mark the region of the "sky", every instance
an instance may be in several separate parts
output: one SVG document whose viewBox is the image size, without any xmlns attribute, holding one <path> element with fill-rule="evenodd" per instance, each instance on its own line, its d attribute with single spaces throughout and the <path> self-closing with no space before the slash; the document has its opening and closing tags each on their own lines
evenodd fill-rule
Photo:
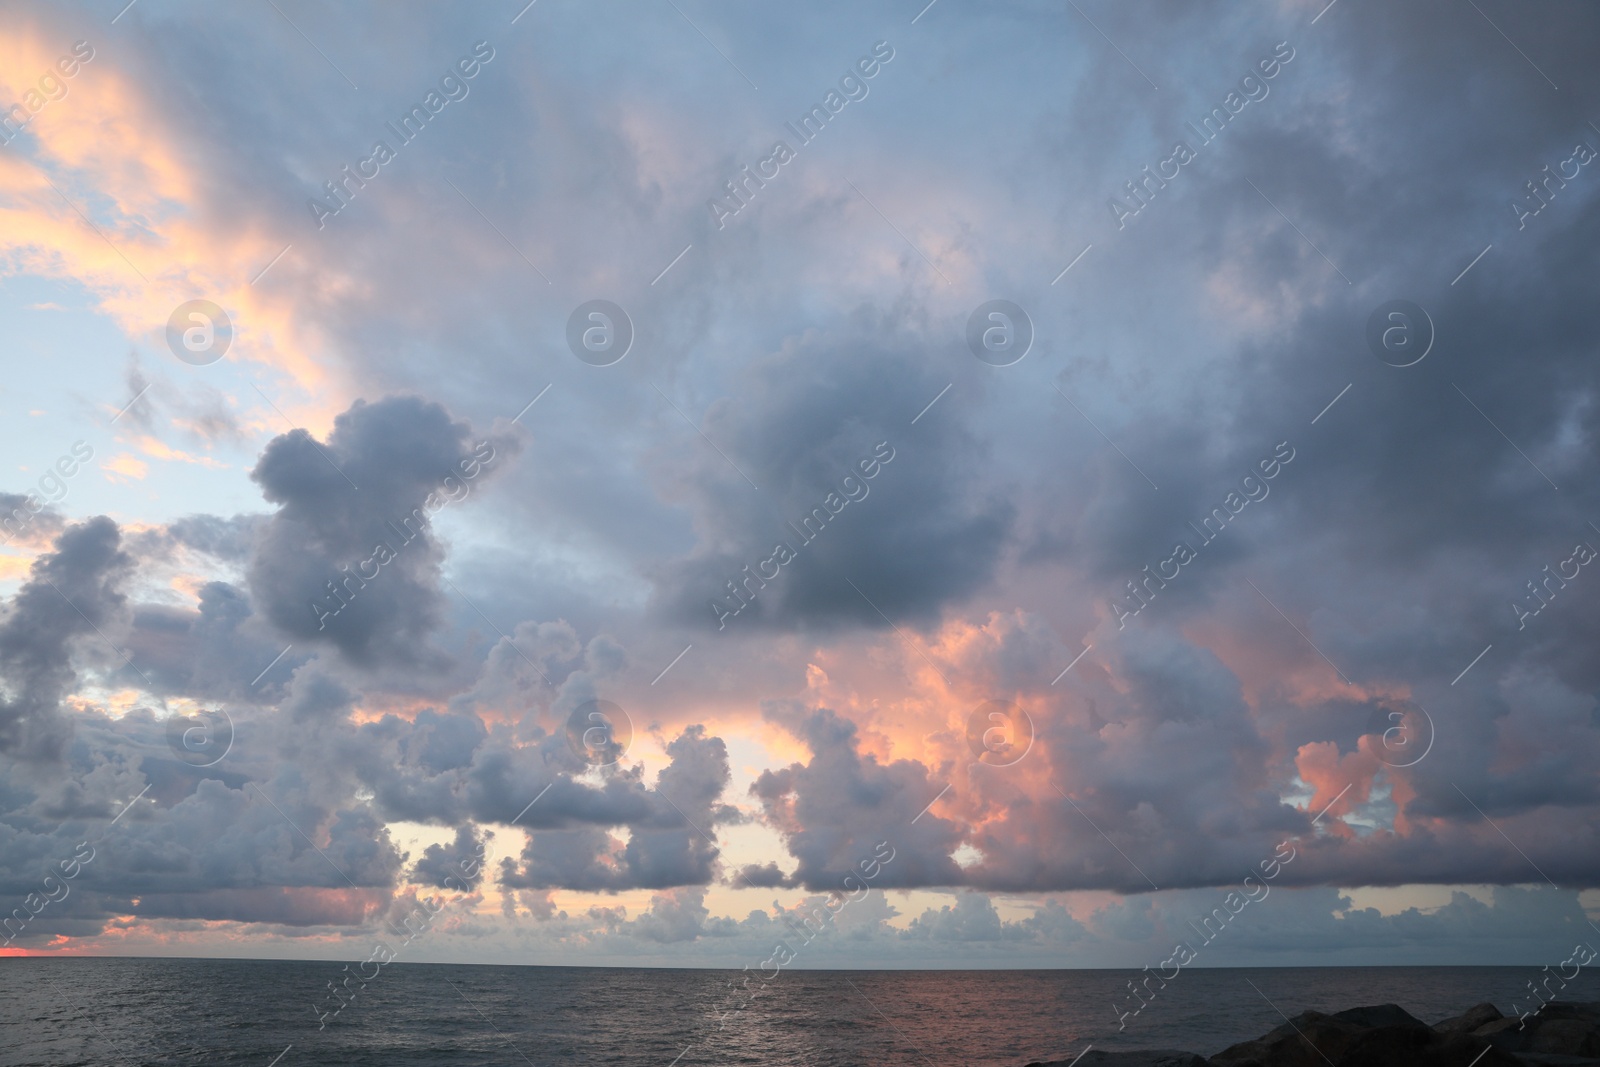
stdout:
<svg viewBox="0 0 1600 1067">
<path fill-rule="evenodd" d="M 0 537 L 0 953 L 361 959 L 423 910 L 434 917 L 403 948 L 413 961 L 724 967 L 1145 967 L 1194 946 L 1198 965 L 1556 964 L 1600 936 L 1600 507 L 1595 373 L 1600 10 L 1495 0 L 1179 2 L 718 4 L 699 1 L 376 4 L 10 3 L 0 14 Z"/>
</svg>

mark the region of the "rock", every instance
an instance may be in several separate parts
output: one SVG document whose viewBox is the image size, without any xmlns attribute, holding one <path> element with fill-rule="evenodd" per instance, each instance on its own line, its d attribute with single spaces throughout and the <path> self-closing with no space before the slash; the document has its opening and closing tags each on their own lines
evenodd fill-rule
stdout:
<svg viewBox="0 0 1600 1067">
<path fill-rule="evenodd" d="M 1503 1017 L 1477 1028 L 1471 1032 L 1471 1036 L 1487 1041 L 1499 1047 L 1514 1050 L 1522 1048 L 1528 1036 L 1527 1026 L 1516 1017 Z"/>
<path fill-rule="evenodd" d="M 1471 1062 L 1480 1067 L 1521 1067 L 1520 1062 L 1509 1052 L 1471 1034 L 1437 1032 L 1394 1004 L 1348 1010 L 1332 1015 L 1306 1011 L 1258 1040 L 1237 1044 L 1210 1058 L 1215 1067 L 1351 1067 L 1458 1067 Z"/>
<path fill-rule="evenodd" d="M 1550 1002 L 1538 1014 L 1520 1018 L 1504 1017 L 1493 1004 L 1478 1004 L 1463 1015 L 1429 1026 L 1394 1004 L 1352 1008 L 1330 1015 L 1307 1010 L 1258 1039 L 1235 1044 L 1207 1060 L 1191 1053 L 1166 1050 L 1115 1052 L 1091 1049 L 1076 1061 L 1076 1067 L 1470 1067 L 1600 1067 L 1600 1003 Z M 1071 1067 L 1073 1060 L 1028 1064 L 1028 1067 Z"/>
<path fill-rule="evenodd" d="M 1139 1050 L 1116 1052 L 1090 1050 L 1075 1061 L 1066 1060 L 1029 1063 L 1026 1067 L 1114 1067 L 1207 1067 L 1206 1060 L 1192 1053 L 1173 1050 Z"/>
<path fill-rule="evenodd" d="M 1219 1067 L 1255 1067 L 1260 1064 L 1275 1067 L 1316 1067 L 1330 1061 L 1337 1063 L 1356 1036 L 1362 1032 L 1360 1027 L 1318 1012 L 1306 1011 L 1260 1038 L 1231 1046 L 1211 1058 L 1210 1063 Z"/>
<path fill-rule="evenodd" d="M 1395 1004 L 1380 1005 L 1348 1009 L 1335 1013 L 1332 1018 L 1366 1028 L 1397 1026 L 1404 1026 L 1426 1028 L 1426 1025 Z"/>
<path fill-rule="evenodd" d="M 1470 1009 L 1463 1015 L 1436 1023 L 1433 1028 L 1436 1032 L 1447 1033 L 1455 1032 L 1468 1033 L 1475 1032 L 1478 1028 L 1503 1018 L 1502 1013 L 1491 1003 L 1484 1002 Z"/>
<path fill-rule="evenodd" d="M 1590 1057 L 1600 1057 L 1600 1028 L 1590 1021 L 1579 1018 L 1541 1018 L 1530 1021 L 1531 1037 L 1524 1046 L 1528 1052 Z"/>
<path fill-rule="evenodd" d="M 1536 1014 L 1530 1013 L 1526 1018 L 1504 1017 L 1485 1024 L 1473 1030 L 1470 1035 L 1518 1055 L 1565 1056 L 1587 1057 L 1600 1061 L 1600 1004 L 1553 1001 L 1547 1004 Z"/>
<path fill-rule="evenodd" d="M 1546 1020 L 1555 1019 L 1583 1019 L 1600 1025 L 1600 1002 L 1576 1002 L 1552 1001 L 1539 1013 L 1538 1018 Z"/>
<path fill-rule="evenodd" d="M 1486 1044 L 1480 1039 L 1461 1034 L 1438 1035 L 1429 1028 L 1396 1027 L 1369 1030 L 1352 1044 L 1344 1057 L 1335 1061 L 1336 1067 L 1461 1067 L 1470 1063 L 1474 1067 L 1522 1067 L 1520 1060 L 1513 1054 Z"/>
</svg>

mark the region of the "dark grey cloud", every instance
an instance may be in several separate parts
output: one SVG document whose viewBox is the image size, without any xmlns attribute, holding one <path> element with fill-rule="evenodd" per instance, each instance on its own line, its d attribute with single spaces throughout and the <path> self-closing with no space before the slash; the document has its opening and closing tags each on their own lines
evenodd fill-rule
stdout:
<svg viewBox="0 0 1600 1067">
<path fill-rule="evenodd" d="M 421 885 L 465 891 L 478 885 L 486 871 L 487 840 L 469 825 L 458 826 L 454 839 L 446 845 L 428 845 L 407 876 L 411 881 Z"/>
<path fill-rule="evenodd" d="M 713 835 L 719 822 L 738 821 L 738 811 L 719 802 L 730 776 L 726 748 L 721 738 L 707 737 L 702 727 L 692 725 L 666 747 L 671 762 L 661 770 L 655 789 L 645 789 L 635 774 L 607 774 L 603 792 L 568 779 L 557 779 L 547 795 L 529 810 L 525 825 L 552 827 L 533 830 L 519 863 L 503 858 L 499 884 L 516 889 L 562 888 L 611 891 L 633 888 L 666 889 L 679 886 L 704 886 L 713 880 L 713 866 L 720 854 Z M 630 831 L 625 844 L 607 830 L 625 823 Z M 571 826 L 580 819 L 593 825 Z"/>
<path fill-rule="evenodd" d="M 58 757 L 72 730 L 60 712 L 61 701 L 74 691 L 78 676 L 71 661 L 82 637 L 108 643 L 107 631 L 118 632 L 127 597 L 118 588 L 131 570 L 133 559 L 121 550 L 119 529 L 110 519 L 102 517 L 69 527 L 56 539 L 54 550 L 36 559 L 25 584 L 6 605 L 0 621 L 0 670 L 5 676 L 8 693 L 0 702 L 0 752 L 24 754 L 34 758 Z M 125 666 L 114 646 L 105 652 L 115 659 L 108 669 L 111 674 Z M 98 661 L 105 657 L 86 647 L 83 652 Z"/>
<path fill-rule="evenodd" d="M 278 510 L 261 535 L 249 568 L 250 587 L 266 615 L 282 632 L 306 642 L 334 647 L 353 663 L 367 667 L 441 664 L 441 656 L 429 641 L 444 616 L 439 580 L 443 549 L 432 528 L 432 518 L 442 506 L 464 502 L 515 455 L 517 438 L 508 434 L 474 438 L 468 425 L 452 420 L 441 406 L 415 397 L 395 397 L 369 404 L 359 400 L 337 419 L 326 443 L 318 443 L 304 430 L 291 431 L 270 443 L 251 475 Z"/>
<path fill-rule="evenodd" d="M 1247 112 L 1125 230 L 1095 244 L 1106 269 L 1076 282 L 1103 296 L 1122 283 L 1152 312 L 1163 300 L 1188 326 L 1190 360 L 1171 358 L 1155 313 L 1120 361 L 1085 353 L 1057 379 L 1159 486 L 1159 492 L 1071 413 L 1055 441 L 1076 427 L 1096 455 L 1085 471 L 1062 470 L 1055 492 L 1028 494 L 1020 524 L 1023 561 L 1072 569 L 1071 593 L 1097 604 L 1100 647 L 1130 639 L 1110 621 L 1109 603 L 1182 540 L 1200 555 L 1129 626 L 1160 632 L 1171 626 L 1225 654 L 1257 708 L 1210 700 L 1205 670 L 1169 649 L 1182 674 L 1158 687 L 1134 686 L 1149 712 L 1231 707 L 1217 741 L 1244 758 L 1227 772 L 1241 792 L 1196 807 L 1212 814 L 1192 831 L 1233 859 L 1227 835 L 1252 824 L 1264 836 L 1285 817 L 1272 800 L 1291 789 L 1296 753 L 1329 742 L 1349 760 L 1383 704 L 1371 691 L 1407 692 L 1434 714 L 1437 744 L 1416 769 L 1383 772 L 1402 831 L 1349 840 L 1318 838 L 1289 878 L 1343 883 L 1472 880 L 1469 870 L 1506 881 L 1540 877 L 1473 809 L 1474 802 L 1562 885 L 1590 885 L 1598 875 L 1584 848 L 1561 848 L 1557 836 L 1589 843 L 1597 795 L 1583 764 L 1596 750 L 1593 645 L 1600 617 L 1581 577 L 1551 584 L 1552 602 L 1520 630 L 1513 601 L 1538 606 L 1526 585 L 1596 538 L 1596 433 L 1590 349 L 1599 323 L 1582 287 L 1593 272 L 1600 204 L 1589 170 L 1545 190 L 1550 203 L 1520 229 L 1511 203 L 1580 141 L 1600 146 L 1583 103 L 1592 75 L 1585 46 L 1595 14 L 1532 19 L 1509 7 L 1355 3 L 1282 30 L 1299 51 L 1264 103 Z M 1208 865 L 1199 858 L 1168 868 L 1185 838 L 1167 788 L 1208 756 L 1163 762 L 1131 765 L 1114 804 L 1099 769 L 1074 765 L 1094 785 L 1085 808 L 1161 885 Z M 1368 314 L 1395 296 L 1420 301 L 1438 329 L 1433 351 L 1414 367 L 1389 367 L 1366 348 Z M 1190 529 L 1280 440 L 1297 449 L 1295 462 L 1210 545 Z M 1056 728 L 1083 752 L 1099 751 L 1100 720 L 1144 716 L 1099 692 L 1088 730 Z M 1368 690 L 1343 699 L 1307 695 L 1306 678 L 1338 672 Z M 1107 31 L 1150 42 L 1142 17 L 1108 12 Z M 1183 113 L 1150 112 L 1150 130 L 1182 132 Z M 1205 84 L 1211 59 L 1182 71 L 1185 93 Z M 1410 160 L 1422 158 L 1448 179 L 1418 184 Z M 1149 813 L 1161 813 L 1160 844 L 1143 835 Z M 1310 421 L 1349 384 L 1351 390 L 1313 426 Z M 1416 47 L 1368 47 L 1402 35 Z M 1457 685 L 1456 674 L 1493 646 Z M 1482 101 L 1468 120 L 1461 99 Z"/>
<path fill-rule="evenodd" d="M 61 533 L 65 521 L 60 512 L 40 492 L 30 491 L 25 493 L 0 492 L 0 540 L 7 544 L 47 544 Z"/>
<path fill-rule="evenodd" d="M 990 579 L 1009 532 L 1013 508 L 985 485 L 984 448 L 962 429 L 920 433 L 910 420 L 949 382 L 928 366 L 928 342 L 919 324 L 904 322 L 904 312 L 861 309 L 835 330 L 794 336 L 737 375 L 737 394 L 714 401 L 706 413 L 703 431 L 726 450 L 729 460 L 709 451 L 684 479 L 704 535 L 696 552 L 664 565 L 657 581 L 662 608 L 673 618 L 697 626 L 794 630 L 854 624 L 877 628 L 886 625 L 872 603 L 893 618 L 936 619 L 942 608 L 975 592 Z M 754 490 L 732 466 L 736 465 L 761 488 Z M 727 619 L 714 603 L 739 614 Z M 949 342 L 935 347 L 948 360 Z M 853 580 L 873 603 L 849 586 Z"/>
<path fill-rule="evenodd" d="M 199 588 L 197 609 L 145 603 L 132 607 L 127 645 L 137 665 L 156 692 L 202 700 L 233 700 L 257 701 L 277 697 L 292 669 L 307 661 L 305 655 L 291 653 L 278 660 L 284 648 L 256 616 L 246 591 L 226 582 L 212 580 Z M 270 665 L 276 668 L 271 677 L 265 673 Z"/>
</svg>

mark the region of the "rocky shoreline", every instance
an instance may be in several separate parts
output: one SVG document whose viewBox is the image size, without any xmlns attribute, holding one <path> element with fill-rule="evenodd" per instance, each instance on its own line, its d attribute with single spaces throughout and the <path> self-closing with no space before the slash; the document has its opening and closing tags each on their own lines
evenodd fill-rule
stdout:
<svg viewBox="0 0 1600 1067">
<path fill-rule="evenodd" d="M 1600 1064 L 1600 1002 L 1580 1003 L 1553 1001 L 1525 1018 L 1504 1016 L 1492 1003 L 1479 1004 L 1460 1016 L 1428 1025 L 1394 1004 L 1349 1009 L 1330 1015 L 1307 1010 L 1258 1039 L 1238 1043 L 1208 1058 L 1189 1052 L 1166 1050 L 1109 1052 L 1092 1048 L 1077 1059 L 1031 1064 L 1027 1067 L 1217 1067 L 1577 1067 Z"/>
</svg>

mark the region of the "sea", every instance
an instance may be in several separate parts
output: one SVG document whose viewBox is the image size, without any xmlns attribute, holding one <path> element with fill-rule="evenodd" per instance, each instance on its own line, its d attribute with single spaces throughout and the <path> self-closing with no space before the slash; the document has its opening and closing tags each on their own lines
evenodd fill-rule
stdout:
<svg viewBox="0 0 1600 1067">
<path fill-rule="evenodd" d="M 1119 1030 L 1118 1009 L 1136 972 L 1115 970 L 913 971 L 784 971 L 741 1009 L 728 971 L 390 963 L 337 1012 L 327 986 L 347 973 L 339 963 L 297 961 L 37 957 L 0 959 L 0 1063 L 8 1067 L 207 1064 L 297 1067 L 301 1065 L 531 1067 L 566 1064 L 689 1067 L 745 1065 L 827 1067 L 1021 1067 L 1033 1061 L 1070 1061 L 1086 1049 L 1178 1048 L 1206 1055 L 1266 1032 L 1304 1009 L 1328 1011 L 1393 1001 L 1430 1024 L 1488 1000 L 1509 1013 L 1514 1000 L 1533 1007 L 1526 983 L 1545 976 L 1535 967 L 1186 968 Z M 1562 1000 L 1600 1000 L 1600 979 L 1584 971 L 1567 986 Z"/>
</svg>

